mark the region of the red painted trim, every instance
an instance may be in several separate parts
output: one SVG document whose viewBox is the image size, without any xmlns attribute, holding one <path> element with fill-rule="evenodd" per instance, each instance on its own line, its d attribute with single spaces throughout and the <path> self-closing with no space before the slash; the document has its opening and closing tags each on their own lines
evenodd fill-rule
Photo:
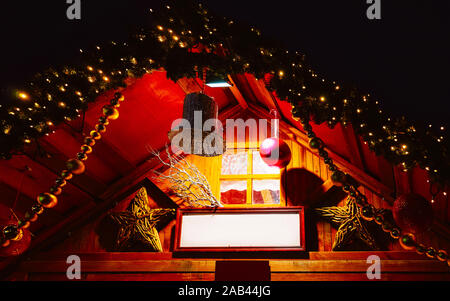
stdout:
<svg viewBox="0 0 450 301">
<path fill-rule="evenodd" d="M 293 251 L 302 252 L 306 250 L 305 243 L 305 232 L 304 211 L 304 207 L 290 207 L 286 208 L 229 208 L 207 209 L 178 209 L 177 214 L 175 236 L 174 252 L 215 252 L 213 253 L 222 252 L 276 252 Z M 193 247 L 187 248 L 180 247 L 182 224 L 183 215 L 207 214 L 216 213 L 233 213 L 237 214 L 260 213 L 292 213 L 294 212 L 298 212 L 300 221 L 300 247 L 244 247 L 222 248 L 207 247 L 191 248 Z"/>
</svg>

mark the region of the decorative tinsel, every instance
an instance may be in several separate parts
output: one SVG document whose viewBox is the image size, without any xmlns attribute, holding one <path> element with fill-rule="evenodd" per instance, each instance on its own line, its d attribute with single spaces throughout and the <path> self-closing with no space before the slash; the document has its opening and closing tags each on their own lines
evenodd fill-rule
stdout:
<svg viewBox="0 0 450 301">
<path fill-rule="evenodd" d="M 156 13 L 151 10 L 152 26 L 140 31 L 125 42 L 110 42 L 90 50 L 81 50 L 78 63 L 60 68 L 50 69 L 37 75 L 20 90 L 10 90 L 3 96 L 0 109 L 0 156 L 6 160 L 36 139 L 53 131 L 53 127 L 63 121 L 77 118 L 87 107 L 87 101 L 93 101 L 104 91 L 124 86 L 127 78 L 137 78 L 155 69 L 165 68 L 168 78 L 175 81 L 184 77 L 195 77 L 195 70 L 206 68 L 214 75 L 252 73 L 258 78 L 271 78 L 267 89 L 275 91 L 279 99 L 291 102 L 293 118 L 311 117 L 316 124 L 326 123 L 332 128 L 338 123 L 351 124 L 376 154 L 383 156 L 394 165 L 401 164 L 406 171 L 418 165 L 428 171 L 432 181 L 442 183 L 450 180 L 450 161 L 448 155 L 448 142 L 443 133 L 445 129 L 414 124 L 403 118 L 393 118 L 383 111 L 378 100 L 353 88 L 324 78 L 307 65 L 302 54 L 288 51 L 281 45 L 262 36 L 259 30 L 210 13 L 203 5 L 192 1 L 170 1 Z"/>
</svg>

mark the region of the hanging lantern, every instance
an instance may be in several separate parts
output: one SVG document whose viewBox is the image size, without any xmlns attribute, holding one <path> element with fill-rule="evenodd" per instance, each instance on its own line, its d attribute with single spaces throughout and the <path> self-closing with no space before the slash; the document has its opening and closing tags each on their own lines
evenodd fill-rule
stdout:
<svg viewBox="0 0 450 301">
<path fill-rule="evenodd" d="M 279 120 L 277 117 L 277 113 L 278 112 L 274 111 L 275 118 L 272 133 L 274 133 L 274 137 L 268 138 L 263 141 L 260 146 L 260 154 L 262 159 L 267 165 L 275 167 L 284 168 L 290 163 L 292 155 L 289 147 L 287 143 L 279 138 Z"/>
<path fill-rule="evenodd" d="M 168 135 L 172 145 L 181 149 L 184 153 L 197 155 L 207 157 L 218 156 L 223 154 L 226 150 L 226 146 L 221 135 L 217 134 L 217 130 L 219 125 L 218 116 L 218 105 L 212 98 L 202 93 L 191 93 L 185 97 L 183 109 L 183 119 L 179 125 L 170 131 Z"/>
</svg>

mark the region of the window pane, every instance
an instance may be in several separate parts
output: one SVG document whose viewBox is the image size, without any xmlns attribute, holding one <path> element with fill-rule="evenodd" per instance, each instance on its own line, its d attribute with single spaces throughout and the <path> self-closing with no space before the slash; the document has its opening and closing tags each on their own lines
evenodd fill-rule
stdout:
<svg viewBox="0 0 450 301">
<path fill-rule="evenodd" d="M 220 190 L 221 198 L 220 200 L 222 204 L 246 204 L 247 190 L 247 181 L 246 180 L 242 181 L 221 181 L 220 186 Z"/>
<path fill-rule="evenodd" d="M 271 167 L 266 164 L 262 159 L 259 152 L 255 151 L 254 153 L 253 151 L 253 174 L 280 174 L 280 169 L 277 167 Z"/>
<path fill-rule="evenodd" d="M 246 152 L 241 152 L 233 153 L 229 152 L 231 153 L 226 153 L 223 155 L 222 162 L 222 167 L 221 174 L 224 175 L 245 175 L 247 174 L 247 170 L 248 156 Z"/>
<path fill-rule="evenodd" d="M 252 196 L 253 194 L 252 200 L 253 204 L 280 204 L 280 180 L 253 180 L 253 189 Z"/>
</svg>

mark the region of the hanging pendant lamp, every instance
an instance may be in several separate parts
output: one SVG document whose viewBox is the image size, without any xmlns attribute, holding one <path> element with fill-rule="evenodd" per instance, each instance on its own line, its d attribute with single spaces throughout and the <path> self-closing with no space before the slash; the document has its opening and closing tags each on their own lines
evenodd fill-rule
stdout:
<svg viewBox="0 0 450 301">
<path fill-rule="evenodd" d="M 171 130 L 168 134 L 171 143 L 182 150 L 186 154 L 192 154 L 205 157 L 210 157 L 222 155 L 226 151 L 226 146 L 221 135 L 217 131 L 219 125 L 218 114 L 218 105 L 212 98 L 202 93 L 190 93 L 185 98 L 183 108 L 183 120 L 179 125 Z"/>
</svg>

